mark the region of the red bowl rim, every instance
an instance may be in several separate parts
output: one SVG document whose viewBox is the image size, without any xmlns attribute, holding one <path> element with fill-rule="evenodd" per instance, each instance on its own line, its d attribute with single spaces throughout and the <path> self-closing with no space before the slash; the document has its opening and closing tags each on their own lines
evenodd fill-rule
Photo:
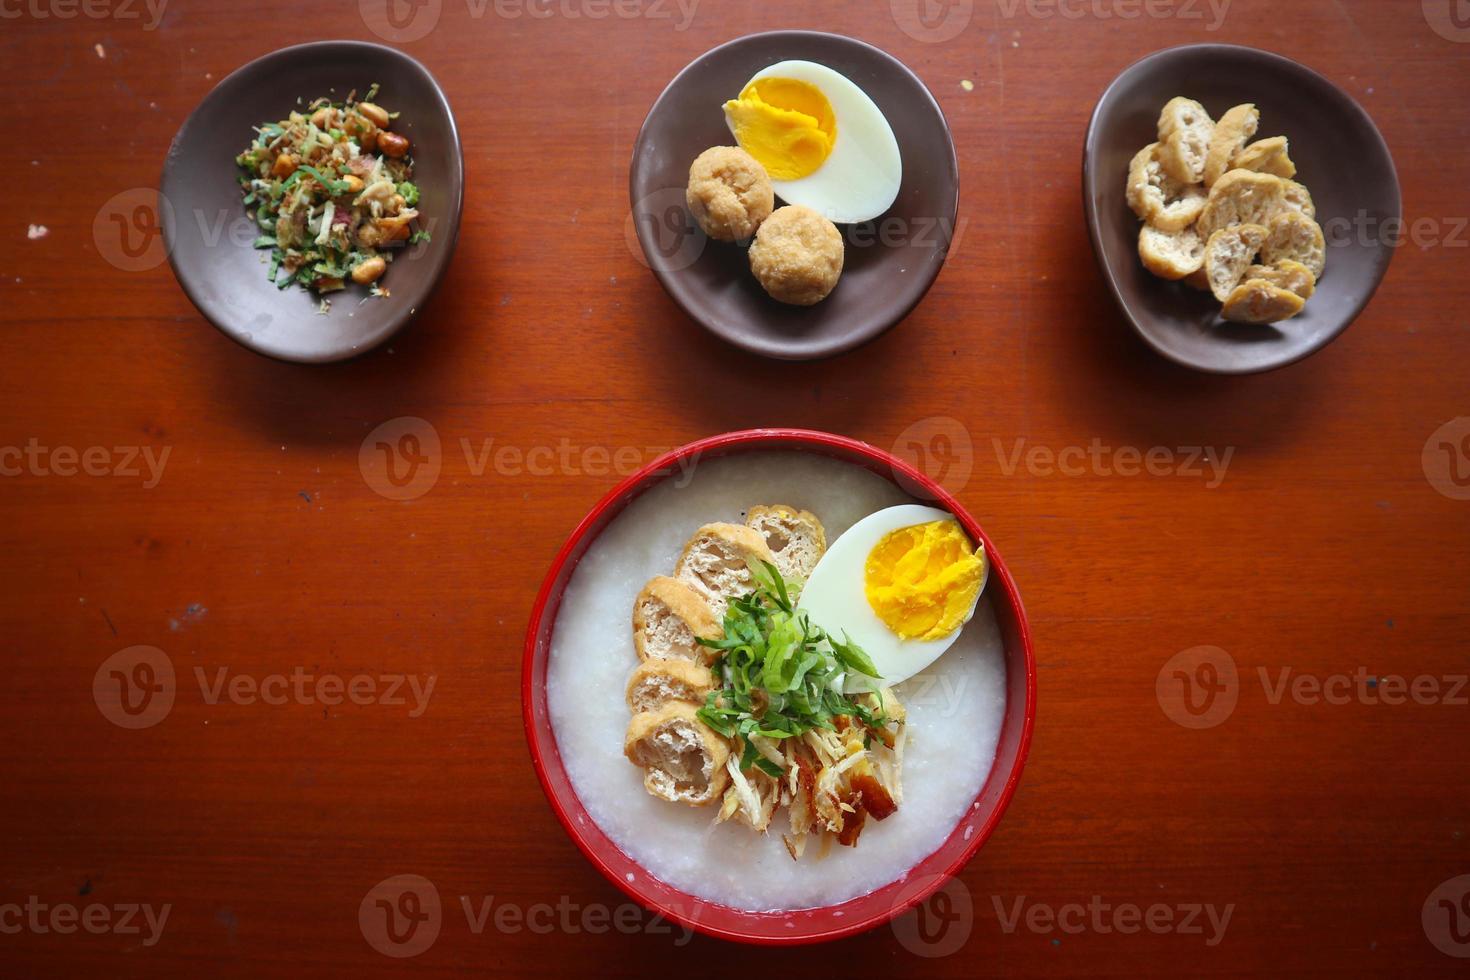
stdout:
<svg viewBox="0 0 1470 980">
<path fill-rule="evenodd" d="M 730 432 L 697 440 L 663 454 L 616 485 L 582 519 L 558 551 L 536 597 L 528 625 L 523 656 L 521 695 L 524 732 L 535 772 L 555 816 L 584 856 L 615 886 L 646 909 L 687 928 L 712 937 L 757 945 L 799 945 L 835 940 L 885 924 L 921 902 L 959 873 L 994 831 L 1015 793 L 1028 755 L 1036 714 L 1036 663 L 1026 614 L 1015 582 L 994 545 L 975 520 L 944 487 L 896 456 L 862 441 L 821 431 L 792 428 L 760 428 Z M 875 896 L 898 895 L 908 887 L 910 874 L 963 833 L 967 818 L 962 816 L 940 846 L 898 878 L 872 891 L 831 906 L 791 911 L 823 916 L 831 922 L 818 928 L 793 929 L 790 936 L 751 931 L 704 921 L 699 909 L 738 918 L 783 914 L 740 910 L 693 896 L 655 877 L 604 833 L 572 790 L 570 801 L 561 799 L 552 786 L 547 766 L 562 766 L 549 716 L 545 722 L 553 743 L 545 747 L 536 735 L 533 682 L 537 642 L 557 580 L 592 528 L 602 529 L 633 500 L 658 482 L 656 475 L 683 460 L 708 454 L 726 455 L 729 450 L 789 450 L 802 448 L 836 450 L 840 457 L 858 456 L 890 472 L 894 483 L 912 495 L 899 479 L 921 488 L 934 504 L 950 511 L 973 538 L 982 542 L 991 564 L 991 581 L 999 582 L 1006 602 L 1015 616 L 1025 670 L 1025 703 L 1015 760 L 990 812 L 964 843 L 958 856 L 941 870 L 927 875 L 927 883 L 884 909 L 838 923 L 832 912 L 852 903 L 872 901 Z M 649 895 L 614 871 L 576 824 L 592 827 L 647 878 L 682 896 L 681 907 L 671 906 Z M 994 764 L 970 810 L 974 809 L 999 773 Z"/>
</svg>

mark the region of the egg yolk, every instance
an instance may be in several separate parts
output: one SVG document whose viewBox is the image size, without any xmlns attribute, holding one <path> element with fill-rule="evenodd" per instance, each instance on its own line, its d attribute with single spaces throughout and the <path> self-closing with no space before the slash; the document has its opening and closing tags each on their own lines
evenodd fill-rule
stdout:
<svg viewBox="0 0 1470 980">
<path fill-rule="evenodd" d="M 835 114 L 821 90 L 809 83 L 791 79 L 769 77 L 751 81 L 737 99 L 725 102 L 724 110 L 738 144 L 763 165 L 773 180 L 795 180 L 809 175 L 821 167 L 830 153 L 836 138 Z"/>
<path fill-rule="evenodd" d="M 898 636 L 904 639 L 935 640 L 947 636 L 963 625 L 976 599 L 984 578 L 985 562 L 983 552 L 978 555 L 957 521 L 943 520 L 893 530 L 884 536 L 870 552 L 865 567 L 864 585 L 866 598 L 876 615 Z"/>
</svg>

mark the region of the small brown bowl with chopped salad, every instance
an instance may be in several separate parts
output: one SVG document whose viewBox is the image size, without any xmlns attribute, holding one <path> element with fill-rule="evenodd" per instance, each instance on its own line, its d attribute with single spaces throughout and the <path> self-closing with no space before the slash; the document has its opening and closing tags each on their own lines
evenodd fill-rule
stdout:
<svg viewBox="0 0 1470 980">
<path fill-rule="evenodd" d="M 185 293 L 206 318 L 228 336 L 254 351 L 283 360 L 321 363 L 351 358 L 382 343 L 421 311 L 452 257 L 462 210 L 463 155 L 455 119 L 442 90 L 422 63 L 390 47 L 354 41 L 327 41 L 285 48 L 251 62 L 223 79 L 187 119 L 172 142 L 161 182 L 161 217 L 171 265 Z"/>
</svg>

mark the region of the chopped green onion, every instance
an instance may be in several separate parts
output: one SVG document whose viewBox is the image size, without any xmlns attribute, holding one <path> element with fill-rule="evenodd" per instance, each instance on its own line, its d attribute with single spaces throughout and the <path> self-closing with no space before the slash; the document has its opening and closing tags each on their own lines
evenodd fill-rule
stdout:
<svg viewBox="0 0 1470 980">
<path fill-rule="evenodd" d="M 295 178 L 303 171 L 307 172 L 331 194 L 335 195 L 343 193 L 348 189 L 346 182 L 332 179 L 325 176 L 313 166 L 304 163 L 299 165 L 297 170 L 290 177 Z"/>
<path fill-rule="evenodd" d="M 809 620 L 807 612 L 794 607 L 788 585 L 774 566 L 765 562 L 752 569 L 757 588 L 751 594 L 731 599 L 724 621 L 724 635 L 698 642 L 721 652 L 713 668 L 722 688 L 709 693 L 696 715 L 713 730 L 743 743 L 740 768 L 748 771 L 752 766 L 775 777 L 784 771 L 752 747 L 752 735 L 777 740 L 796 737 L 812 729 L 834 730 L 836 717 L 853 716 L 869 727 L 887 725 L 880 694 L 878 712 L 840 692 L 838 682 L 841 675 L 852 672 L 879 679 L 874 663 L 848 636 L 839 642 Z"/>
</svg>

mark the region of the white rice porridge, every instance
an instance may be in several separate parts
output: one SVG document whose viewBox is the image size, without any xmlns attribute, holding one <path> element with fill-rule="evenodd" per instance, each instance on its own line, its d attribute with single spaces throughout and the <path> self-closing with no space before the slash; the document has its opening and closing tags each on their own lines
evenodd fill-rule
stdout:
<svg viewBox="0 0 1470 980">
<path fill-rule="evenodd" d="M 883 477 L 846 462 L 794 452 L 767 452 L 707 460 L 673 474 L 637 499 L 605 529 L 572 574 L 557 617 L 547 670 L 548 709 L 561 756 L 580 801 L 603 831 L 647 872 L 688 894 L 743 910 L 797 909 L 832 905 L 860 896 L 898 879 L 937 848 L 968 813 L 993 764 L 1005 705 L 1005 664 L 988 585 L 975 614 L 949 651 L 927 670 L 894 689 L 908 711 L 902 804 L 884 821 L 869 820 L 855 848 L 834 845 L 824 858 L 811 848 L 799 862 L 793 861 L 779 838 L 788 818 L 782 807 L 765 836 L 733 822 L 714 825 L 717 806 L 691 807 L 656 799 L 643 789 L 642 770 L 629 763 L 621 751 L 630 715 L 623 696 L 629 674 L 639 662 L 632 641 L 631 616 L 635 598 L 650 577 L 670 574 L 688 536 L 706 522 L 741 522 L 749 505 L 781 503 L 810 510 L 824 523 L 829 543 L 862 517 L 882 508 L 914 501 Z"/>
</svg>

